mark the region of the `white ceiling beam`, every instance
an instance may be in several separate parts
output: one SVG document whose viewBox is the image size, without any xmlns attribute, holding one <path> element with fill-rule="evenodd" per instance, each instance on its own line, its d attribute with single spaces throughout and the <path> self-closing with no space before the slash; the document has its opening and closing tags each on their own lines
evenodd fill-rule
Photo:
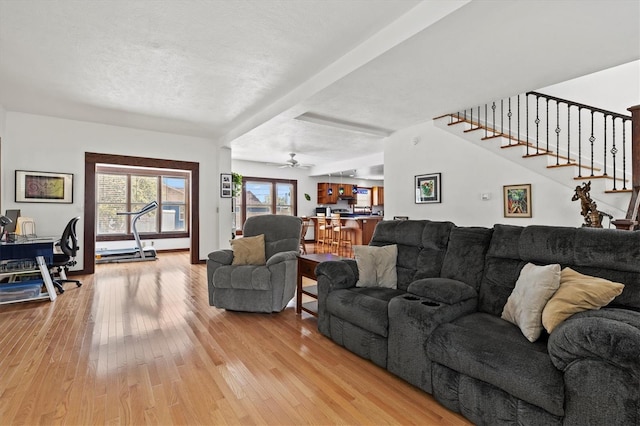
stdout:
<svg viewBox="0 0 640 426">
<path fill-rule="evenodd" d="M 288 116 L 293 118 L 306 112 L 297 110 L 293 107 L 343 77 L 384 53 L 458 9 L 472 0 L 463 0 L 442 1 L 438 0 L 425 0 L 412 9 L 327 67 L 305 81 L 287 94 L 247 119 L 222 136 L 218 141 L 222 146 L 230 146 L 231 141 L 286 111 Z"/>
</svg>

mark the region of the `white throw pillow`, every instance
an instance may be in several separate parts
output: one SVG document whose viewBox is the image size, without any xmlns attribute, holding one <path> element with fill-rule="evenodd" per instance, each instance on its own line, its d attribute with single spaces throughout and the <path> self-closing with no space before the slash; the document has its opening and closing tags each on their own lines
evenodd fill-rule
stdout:
<svg viewBox="0 0 640 426">
<path fill-rule="evenodd" d="M 559 264 L 540 266 L 529 263 L 522 268 L 516 284 L 503 309 L 502 318 L 518 326 L 529 341 L 534 342 L 539 338 L 543 329 L 542 318 L 543 309 L 560 285 L 561 269 Z"/>
<path fill-rule="evenodd" d="M 357 246 L 353 246 L 356 261 L 358 268 L 359 278 L 356 284 L 357 287 L 381 287 L 397 289 L 397 274 L 396 270 L 397 250 L 397 245 L 389 245 L 380 247 L 372 246 Z"/>
</svg>

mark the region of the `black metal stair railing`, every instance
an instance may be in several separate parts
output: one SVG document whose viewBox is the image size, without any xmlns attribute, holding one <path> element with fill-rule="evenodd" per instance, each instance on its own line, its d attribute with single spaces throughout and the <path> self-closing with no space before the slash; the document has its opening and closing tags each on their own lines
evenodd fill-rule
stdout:
<svg viewBox="0 0 640 426">
<path fill-rule="evenodd" d="M 628 158 L 631 158 L 631 146 L 627 146 L 627 141 L 631 139 L 631 116 L 625 115 L 580 103 L 536 92 L 531 91 L 524 94 L 484 104 L 484 120 L 481 113 L 482 105 L 451 114 L 450 124 L 465 122 L 471 126 L 465 132 L 484 129 L 483 140 L 501 137 L 507 139 L 509 145 L 525 145 L 525 156 L 551 155 L 555 157 L 555 167 L 576 166 L 578 171 L 577 178 L 583 178 L 583 169 L 589 170 L 589 177 L 612 177 L 613 190 L 627 190 L 627 182 L 629 178 L 627 171 Z M 622 181 L 622 189 L 616 186 Z M 586 154 L 583 145 L 586 145 Z"/>
</svg>

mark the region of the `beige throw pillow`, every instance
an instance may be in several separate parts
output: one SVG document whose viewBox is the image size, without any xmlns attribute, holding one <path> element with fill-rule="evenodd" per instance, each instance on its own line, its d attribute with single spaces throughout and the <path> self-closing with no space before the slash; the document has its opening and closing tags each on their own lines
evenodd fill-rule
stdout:
<svg viewBox="0 0 640 426">
<path fill-rule="evenodd" d="M 542 321 L 546 330 L 550 333 L 562 322 L 574 314 L 580 312 L 593 309 L 598 309 L 608 304 L 616 297 L 621 294 L 624 288 L 623 284 L 614 282 L 601 278 L 581 274 L 569 268 L 562 269 L 559 289 L 548 302 L 543 311 L 542 316 Z"/>
<path fill-rule="evenodd" d="M 356 284 L 357 287 L 381 287 L 397 289 L 397 273 L 396 269 L 397 251 L 397 245 L 389 245 L 380 247 L 370 246 L 356 246 L 353 247 L 359 275 L 359 278 Z"/>
<path fill-rule="evenodd" d="M 264 235 L 261 234 L 253 237 L 246 237 L 235 239 L 230 241 L 234 255 L 232 265 L 266 265 Z"/>
<path fill-rule="evenodd" d="M 536 341 L 540 336 L 543 329 L 542 320 L 543 309 L 549 300 L 559 287 L 560 282 L 561 268 L 559 264 L 540 266 L 529 263 L 522 268 L 516 284 L 503 309 L 502 318 L 518 326 L 525 337 L 531 342 Z"/>
</svg>

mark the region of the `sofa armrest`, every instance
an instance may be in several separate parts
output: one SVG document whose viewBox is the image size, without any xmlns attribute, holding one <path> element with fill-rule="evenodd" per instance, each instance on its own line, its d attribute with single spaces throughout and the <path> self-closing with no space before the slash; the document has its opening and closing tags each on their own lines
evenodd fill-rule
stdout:
<svg viewBox="0 0 640 426">
<path fill-rule="evenodd" d="M 330 337 L 330 319 L 327 310 L 327 298 L 330 292 L 335 290 L 353 288 L 357 282 L 358 276 L 356 261 L 351 260 L 344 260 L 340 261 L 328 261 L 320 263 L 316 268 L 315 272 L 317 279 L 318 303 L 318 330 L 327 337 Z"/>
<path fill-rule="evenodd" d="M 623 309 L 606 308 L 601 310 L 593 310 L 575 314 L 557 327 L 550 335 L 548 345 L 549 354 L 554 365 L 563 372 L 565 388 L 565 424 L 635 424 L 638 420 L 637 408 L 640 404 L 640 396 L 637 391 L 640 384 L 640 312 Z"/>
<path fill-rule="evenodd" d="M 222 249 L 224 250 L 219 250 L 209 253 L 208 259 L 221 265 L 231 265 L 233 258 L 233 251 L 229 249 Z"/>
<path fill-rule="evenodd" d="M 348 260 L 336 261 L 328 261 L 320 263 L 316 268 L 315 272 L 318 279 L 318 284 L 320 288 L 320 281 L 323 281 L 323 286 L 326 287 L 327 293 L 336 289 L 355 287 L 358 277 L 357 265 L 355 261 L 347 259 Z"/>
<path fill-rule="evenodd" d="M 427 278 L 412 282 L 408 287 L 406 294 L 391 299 L 388 308 L 389 322 L 387 370 L 429 393 L 433 392 L 431 378 L 431 364 L 426 353 L 428 341 L 433 331 L 439 326 L 476 311 L 478 298 L 477 293 L 472 287 L 460 281 L 446 278 Z"/>
<path fill-rule="evenodd" d="M 549 337 L 549 352 L 554 365 L 559 369 L 564 371 L 573 363 L 585 358 L 602 360 L 619 368 L 635 371 L 640 374 L 640 316 L 639 312 L 622 309 L 603 309 L 583 312 L 574 315 L 557 327 Z"/>
<path fill-rule="evenodd" d="M 213 296 L 214 292 L 213 277 L 214 274 L 217 269 L 223 266 L 231 265 L 233 258 L 233 251 L 228 249 L 222 249 L 224 250 L 219 250 L 209 253 L 207 261 L 207 281 L 209 296 L 209 305 L 214 306 Z"/>
<path fill-rule="evenodd" d="M 282 251 L 284 252 L 279 252 L 270 257 L 266 262 L 266 266 L 269 267 L 288 260 L 297 260 L 297 251 Z"/>
</svg>

